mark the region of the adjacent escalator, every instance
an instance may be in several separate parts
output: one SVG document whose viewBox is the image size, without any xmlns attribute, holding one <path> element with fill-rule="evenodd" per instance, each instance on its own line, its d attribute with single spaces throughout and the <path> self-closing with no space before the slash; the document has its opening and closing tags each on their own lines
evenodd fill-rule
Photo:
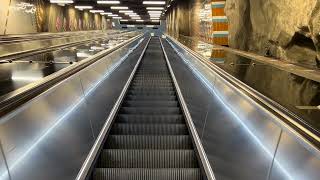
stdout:
<svg viewBox="0 0 320 180">
<path fill-rule="evenodd" d="M 159 39 L 155 37 L 151 39 L 149 44 L 128 90 L 125 98 L 114 122 L 92 174 L 91 179 L 96 180 L 163 180 L 201 180 L 202 176 L 195 150 L 178 100 L 173 82 L 169 72 L 161 46 Z"/>
</svg>

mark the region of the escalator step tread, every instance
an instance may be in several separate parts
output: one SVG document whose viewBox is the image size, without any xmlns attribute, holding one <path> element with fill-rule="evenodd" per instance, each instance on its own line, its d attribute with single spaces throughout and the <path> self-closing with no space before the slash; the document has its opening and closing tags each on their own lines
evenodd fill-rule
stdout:
<svg viewBox="0 0 320 180">
<path fill-rule="evenodd" d="M 105 148 L 112 149 L 192 149 L 192 143 L 188 135 L 165 136 L 158 136 L 132 135 L 110 135 L 107 140 L 105 146 Z"/>
<path fill-rule="evenodd" d="M 111 134 L 116 135 L 114 134 L 121 135 L 187 135 L 188 131 L 186 125 L 182 124 L 127 124 L 115 123 L 112 129 L 111 130 Z"/>
<path fill-rule="evenodd" d="M 163 115 L 159 116 L 149 115 L 139 115 L 119 114 L 117 117 L 117 118 L 116 122 L 121 123 L 145 123 L 143 124 L 151 123 L 156 124 L 161 123 L 174 124 L 183 123 L 185 122 L 183 116 L 181 115 Z"/>
<path fill-rule="evenodd" d="M 122 107 L 119 112 L 122 114 L 148 114 L 153 115 L 174 114 L 180 114 L 181 112 L 180 108 L 176 107 L 160 107 L 156 108 L 150 107 Z"/>
<path fill-rule="evenodd" d="M 171 100 L 176 100 L 177 98 L 176 96 L 168 95 L 157 96 L 153 96 L 137 95 L 127 95 L 126 98 L 126 100 L 168 100 L 173 101 Z"/>
<path fill-rule="evenodd" d="M 160 150 L 138 149 L 104 149 L 101 155 L 98 163 L 98 167 L 103 168 L 197 168 L 198 166 L 196 156 L 193 150 Z"/>
<path fill-rule="evenodd" d="M 96 168 L 93 174 L 93 179 L 96 180 L 201 180 L 201 174 L 200 169 L 196 168 L 170 168 L 164 169 L 166 168 L 156 169 L 149 169 L 129 168 Z"/>
<path fill-rule="evenodd" d="M 156 101 L 150 101 L 146 100 L 148 101 L 124 101 L 123 106 L 126 107 L 178 107 L 179 103 L 176 101 L 160 101 L 162 100 Z"/>
</svg>

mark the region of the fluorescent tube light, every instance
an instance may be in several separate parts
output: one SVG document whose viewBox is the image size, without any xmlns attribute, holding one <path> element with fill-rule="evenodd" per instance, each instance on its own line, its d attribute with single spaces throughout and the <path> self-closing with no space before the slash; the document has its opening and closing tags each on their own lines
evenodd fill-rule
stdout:
<svg viewBox="0 0 320 180">
<path fill-rule="evenodd" d="M 98 4 L 120 4 L 120 1 L 108 0 L 102 1 L 104 0 L 98 0 L 97 3 Z"/>
<path fill-rule="evenodd" d="M 161 7 L 148 7 L 145 9 L 150 10 L 163 10 L 165 8 Z"/>
<path fill-rule="evenodd" d="M 74 3 L 74 1 L 72 0 L 50 0 L 50 3 L 54 3 L 63 4 L 67 4 Z"/>
<path fill-rule="evenodd" d="M 76 9 L 92 9 L 94 7 L 92 6 L 75 6 Z"/>
<path fill-rule="evenodd" d="M 105 11 L 101 10 L 91 10 L 88 12 L 95 13 L 103 13 Z"/>
<path fill-rule="evenodd" d="M 159 5 L 163 5 L 167 3 L 164 1 L 143 1 L 143 4 L 152 4 L 155 5 L 153 4 Z"/>
<path fill-rule="evenodd" d="M 117 10 L 124 10 L 128 9 L 128 7 L 120 6 L 112 6 L 109 8 Z"/>
</svg>

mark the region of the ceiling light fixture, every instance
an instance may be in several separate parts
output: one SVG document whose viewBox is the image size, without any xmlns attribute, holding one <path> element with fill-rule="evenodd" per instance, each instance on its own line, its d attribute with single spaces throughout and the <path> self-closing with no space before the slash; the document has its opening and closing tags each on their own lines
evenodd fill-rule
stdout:
<svg viewBox="0 0 320 180">
<path fill-rule="evenodd" d="M 94 7 L 92 6 L 75 6 L 76 9 L 83 9 L 81 10 L 86 9 L 92 9 Z"/>
<path fill-rule="evenodd" d="M 143 4 L 148 4 L 159 5 L 163 5 L 167 2 L 163 1 L 143 1 Z"/>
<path fill-rule="evenodd" d="M 108 0 L 98 0 L 97 3 L 98 4 L 120 4 L 120 1 Z"/>
<path fill-rule="evenodd" d="M 74 2 L 73 0 L 72 0 L 50 0 L 50 3 L 65 4 L 75 3 Z"/>
<path fill-rule="evenodd" d="M 119 13 L 133 13 L 133 11 L 131 10 L 120 10 Z"/>
<path fill-rule="evenodd" d="M 120 6 L 112 6 L 109 8 L 117 10 L 124 10 L 128 9 L 128 7 Z"/>
<path fill-rule="evenodd" d="M 165 8 L 161 7 L 148 7 L 145 9 L 150 10 L 163 10 Z"/>
<path fill-rule="evenodd" d="M 161 14 L 163 12 L 161 11 L 148 11 L 149 14 Z"/>
<path fill-rule="evenodd" d="M 95 13 L 103 13 L 105 11 L 101 10 L 91 10 L 88 12 Z"/>
<path fill-rule="evenodd" d="M 103 12 L 99 14 L 103 15 L 111 15 L 113 13 L 109 12 Z"/>
</svg>

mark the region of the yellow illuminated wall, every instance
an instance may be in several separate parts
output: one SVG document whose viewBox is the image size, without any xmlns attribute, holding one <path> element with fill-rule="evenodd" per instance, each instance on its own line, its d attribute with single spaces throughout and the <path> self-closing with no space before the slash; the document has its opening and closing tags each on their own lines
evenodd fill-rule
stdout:
<svg viewBox="0 0 320 180">
<path fill-rule="evenodd" d="M 44 0 L 0 0 L 0 35 L 11 34 L 21 34 L 43 32 L 61 32 L 68 31 L 91 30 L 96 30 L 109 27 L 104 19 L 100 14 L 93 14 L 86 11 L 80 11 L 72 7 L 74 6 L 59 6 L 55 4 L 51 4 Z"/>
</svg>

